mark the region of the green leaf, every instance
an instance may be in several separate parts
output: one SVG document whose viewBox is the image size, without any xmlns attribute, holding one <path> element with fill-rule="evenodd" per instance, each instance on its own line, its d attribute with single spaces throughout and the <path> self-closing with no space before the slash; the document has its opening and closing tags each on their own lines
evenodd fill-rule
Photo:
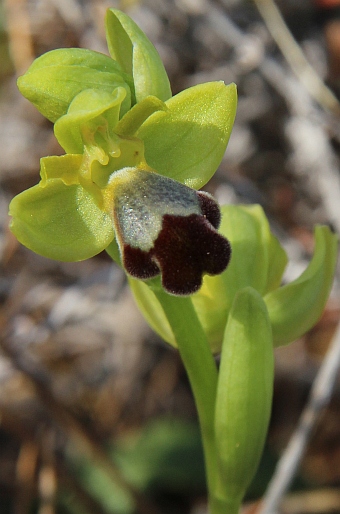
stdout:
<svg viewBox="0 0 340 514">
<path fill-rule="evenodd" d="M 199 190 L 214 174 L 222 159 L 228 142 L 234 121 L 236 111 L 237 99 L 236 87 L 233 83 L 227 86 L 222 82 L 212 82 L 195 86 L 183 91 L 166 102 L 168 110 L 164 112 L 159 111 L 150 116 L 135 134 L 144 141 L 146 162 L 154 169 L 161 174 L 177 180 Z"/>
<path fill-rule="evenodd" d="M 222 493 L 230 504 L 236 506 L 230 512 L 238 512 L 237 507 L 241 501 L 256 471 L 263 449 L 270 417 L 273 388 L 274 364 L 271 327 L 267 310 L 262 297 L 253 288 L 249 287 L 237 292 L 229 316 L 223 341 L 216 400 L 215 421 L 216 447 L 220 463 L 221 489 Z"/>
<path fill-rule="evenodd" d="M 102 460 L 97 457 L 88 458 L 85 452 L 81 452 L 75 453 L 75 448 L 71 447 L 68 451 L 66 457 L 70 475 L 75 479 L 90 498 L 92 497 L 98 506 L 96 512 L 101 512 L 101 514 L 134 514 L 136 510 L 135 502 L 133 496 L 128 487 L 122 484 L 119 473 L 115 477 L 111 470 L 115 470 L 116 463 L 112 461 L 112 467 Z M 84 511 L 84 502 L 82 504 L 81 514 L 90 514 L 93 509 Z M 68 508 L 65 512 L 69 512 Z"/>
<path fill-rule="evenodd" d="M 243 205 L 239 206 L 244 212 L 249 214 L 256 225 L 258 233 L 258 243 L 262 248 L 259 255 L 258 249 L 254 250 L 257 246 L 255 240 L 252 238 L 249 239 L 249 247 L 254 259 L 253 265 L 249 260 L 247 266 L 247 274 L 252 276 L 247 285 L 252 286 L 262 294 L 270 291 L 280 286 L 283 274 L 288 261 L 287 254 L 280 244 L 277 238 L 272 234 L 269 223 L 264 211 L 260 205 L 255 204 L 253 205 Z M 262 275 L 262 280 L 256 284 L 254 281 L 259 274 Z M 228 231 L 233 230 L 230 224 L 224 230 Z M 239 251 L 237 256 L 241 256 L 241 251 Z M 226 219 L 228 219 L 228 215 L 226 211 Z"/>
<path fill-rule="evenodd" d="M 251 286 L 262 295 L 275 285 L 280 283 L 282 275 L 287 259 L 286 254 L 270 231 L 270 226 L 263 210 L 259 205 L 246 206 L 238 205 L 227 205 L 221 207 L 222 219 L 219 231 L 230 240 L 232 251 L 231 260 L 227 268 L 220 276 L 204 276 L 203 285 L 199 292 L 192 297 L 195 308 L 206 333 L 213 351 L 219 352 L 227 319 L 235 294 L 244 287 Z"/>
<path fill-rule="evenodd" d="M 288 284 L 267 294 L 264 299 L 267 306 L 273 331 L 273 339 L 276 346 L 286 344 L 296 339 L 312 328 L 321 316 L 325 306 L 332 286 L 337 258 L 338 237 L 325 226 L 316 226 L 315 231 L 315 248 L 314 255 L 309 265 L 299 278 Z"/>
<path fill-rule="evenodd" d="M 106 55 L 86 49 L 72 48 L 68 49 L 59 49 L 48 52 L 35 60 L 24 75 L 19 78 L 17 83 L 20 91 L 46 118 L 53 122 L 67 113 L 70 103 L 77 94 L 86 89 L 97 89 L 111 94 L 118 86 L 126 88 L 126 97 L 122 104 L 121 117 L 127 112 L 131 105 L 131 78 L 123 72 L 118 64 Z"/>
<path fill-rule="evenodd" d="M 171 97 L 171 92 L 169 80 L 163 64 L 158 53 L 153 45 L 142 31 L 129 16 L 119 10 L 113 9 L 108 9 L 106 17 L 106 28 L 107 42 L 110 54 L 114 60 L 118 62 L 126 73 L 133 77 L 136 101 L 138 103 L 146 97 L 151 95 L 155 96 L 164 101 Z"/>
<path fill-rule="evenodd" d="M 39 184 L 23 192 L 15 197 L 10 204 L 10 214 L 12 218 L 10 226 L 11 230 L 20 242 L 28 248 L 39 254 L 49 258 L 64 261 L 76 261 L 90 258 L 105 249 L 110 243 L 114 236 L 110 217 L 97 206 L 92 195 L 80 185 L 75 183 L 68 185 L 60 178 L 49 178 L 43 186 Z M 63 169 L 63 163 L 67 168 L 67 160 L 71 157 L 73 161 L 77 161 L 74 157 L 79 157 L 81 163 L 81 156 L 66 155 L 59 164 Z"/>
<path fill-rule="evenodd" d="M 160 490 L 175 494 L 192 491 L 204 488 L 204 464 L 199 429 L 197 423 L 187 422 L 174 418 L 157 418 L 144 425 L 140 431 L 124 434 L 117 442 L 117 448 L 113 453 L 115 461 L 131 484 L 140 490 L 149 491 L 155 491 Z"/>
</svg>

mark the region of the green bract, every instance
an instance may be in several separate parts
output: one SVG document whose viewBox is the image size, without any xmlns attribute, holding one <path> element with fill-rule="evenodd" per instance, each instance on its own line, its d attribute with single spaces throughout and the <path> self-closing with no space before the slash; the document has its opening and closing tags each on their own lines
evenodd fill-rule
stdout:
<svg viewBox="0 0 340 514">
<path fill-rule="evenodd" d="M 326 227 L 316 227 L 315 254 L 306 271 L 290 284 L 280 287 L 282 277 L 287 261 L 286 253 L 270 230 L 269 223 L 260 206 L 240 206 L 230 205 L 222 207 L 222 217 L 220 232 L 228 237 L 232 248 L 232 257 L 228 267 L 220 276 L 206 276 L 199 292 L 192 297 L 194 306 L 214 352 L 219 352 L 231 306 L 238 291 L 250 286 L 260 293 L 266 303 L 272 326 L 274 345 L 287 344 L 300 336 L 313 326 L 322 314 L 332 284 L 336 263 L 338 238 Z M 152 327 L 169 343 L 176 346 L 176 342 L 162 309 L 153 293 L 146 284 L 131 280 L 131 287 L 140 308 Z"/>
</svg>

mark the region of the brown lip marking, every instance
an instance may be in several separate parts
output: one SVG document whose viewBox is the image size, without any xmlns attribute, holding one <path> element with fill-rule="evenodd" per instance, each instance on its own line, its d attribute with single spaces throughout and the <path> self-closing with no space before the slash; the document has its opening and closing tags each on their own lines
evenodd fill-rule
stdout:
<svg viewBox="0 0 340 514">
<path fill-rule="evenodd" d="M 230 261 L 231 249 L 229 241 L 218 233 L 214 227 L 219 221 L 219 210 L 217 204 L 212 200 L 207 208 L 202 207 L 202 215 L 192 214 L 187 216 L 163 215 L 162 228 L 156 240 L 153 248 L 148 252 L 142 251 L 129 245 L 123 245 L 123 262 L 126 270 L 131 276 L 141 279 L 151 278 L 162 273 L 162 285 L 167 292 L 174 295 L 189 295 L 199 290 L 202 284 L 203 274 L 216 275 L 224 271 Z M 212 208 L 216 204 L 216 209 Z"/>
</svg>

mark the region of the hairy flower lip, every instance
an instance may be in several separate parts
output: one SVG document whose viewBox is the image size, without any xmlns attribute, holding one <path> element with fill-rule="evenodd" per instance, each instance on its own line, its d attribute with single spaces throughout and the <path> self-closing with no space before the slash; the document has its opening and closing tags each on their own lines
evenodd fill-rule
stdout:
<svg viewBox="0 0 340 514">
<path fill-rule="evenodd" d="M 221 273 L 228 265 L 231 253 L 230 245 L 226 238 L 217 232 L 221 217 L 218 204 L 209 193 L 196 191 L 171 179 L 147 170 L 135 168 L 128 168 L 112 175 L 112 186 L 116 199 L 113 210 L 113 221 L 124 268 L 132 277 L 145 280 L 161 274 L 163 287 L 169 293 L 175 295 L 189 295 L 195 293 L 201 287 L 203 274 L 215 275 Z"/>
<path fill-rule="evenodd" d="M 127 272 L 135 278 L 144 279 L 152 278 L 161 273 L 162 277 L 162 286 L 170 294 L 182 296 L 190 295 L 198 291 L 202 284 L 203 274 L 216 275 L 222 273 L 226 268 L 230 260 L 231 254 L 231 249 L 229 241 L 218 233 L 204 215 L 191 214 L 187 216 L 175 216 L 167 214 L 163 216 L 162 228 L 150 252 L 144 252 L 137 248 L 133 248 L 129 245 L 123 245 L 123 264 Z"/>
<path fill-rule="evenodd" d="M 186 217 L 177 217 L 164 214 L 162 230 L 157 239 L 153 253 L 162 272 L 162 284 L 165 290 L 174 295 L 189 295 L 198 291 L 201 287 L 204 274 L 215 275 L 222 273 L 226 268 L 230 260 L 231 250 L 229 241 L 217 232 L 204 215 L 192 214 Z M 174 244 L 177 239 L 181 239 L 180 253 Z"/>
</svg>

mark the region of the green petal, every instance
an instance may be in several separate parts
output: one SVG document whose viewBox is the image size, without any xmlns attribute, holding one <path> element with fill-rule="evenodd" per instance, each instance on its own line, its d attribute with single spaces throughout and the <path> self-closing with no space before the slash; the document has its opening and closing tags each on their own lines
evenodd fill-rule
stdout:
<svg viewBox="0 0 340 514">
<path fill-rule="evenodd" d="M 83 155 L 77 155 L 67 154 L 69 155 L 55 156 L 48 156 L 40 159 L 40 171 L 41 179 L 40 186 L 44 188 L 47 184 L 47 181 L 51 179 L 61 179 L 65 185 L 79 184 L 79 177 L 78 175 L 80 167 L 83 161 Z"/>
<path fill-rule="evenodd" d="M 108 9 L 106 19 L 106 26 L 107 42 L 110 54 L 114 60 L 118 62 L 126 73 L 133 77 L 136 101 L 138 103 L 146 97 L 150 95 L 155 96 L 164 101 L 171 97 L 171 92 L 169 80 L 163 64 L 157 51 L 150 41 L 138 26 L 134 23 L 132 19 L 122 12 L 115 9 Z"/>
<path fill-rule="evenodd" d="M 337 257 L 338 237 L 330 231 L 329 227 L 317 226 L 315 230 L 315 250 L 314 255 L 309 265 L 299 278 L 288 284 L 267 294 L 264 299 L 267 306 L 272 326 L 274 343 L 277 346 L 289 343 L 302 335 L 316 323 L 322 314 L 329 295 L 333 280 Z"/>
<path fill-rule="evenodd" d="M 67 113 L 70 104 L 74 97 L 82 91 L 88 89 L 98 89 L 105 92 L 110 93 L 119 86 L 124 87 L 126 91 L 126 97 L 122 105 L 121 115 L 125 115 L 131 104 L 131 90 L 128 84 L 130 79 L 121 69 L 119 65 L 109 57 L 94 51 L 83 49 L 74 48 L 72 49 L 59 49 L 48 52 L 35 60 L 25 74 L 18 79 L 18 87 L 23 96 L 30 100 L 44 116 L 53 122 Z"/>
<path fill-rule="evenodd" d="M 223 341 L 217 391 L 215 415 L 215 427 L 217 452 L 220 463 L 221 487 L 227 501 L 237 507 L 229 512 L 238 512 L 237 506 L 241 501 L 257 468 L 262 453 L 267 431 L 271 409 L 273 387 L 274 363 L 271 328 L 267 310 L 262 298 L 253 288 L 245 288 L 236 295 L 228 320 Z"/>
<path fill-rule="evenodd" d="M 166 104 L 154 96 L 148 96 L 130 109 L 118 123 L 116 129 L 116 133 L 122 136 L 134 136 L 138 129 L 143 124 L 145 120 L 155 112 L 160 111 L 166 111 L 167 109 Z"/>
<path fill-rule="evenodd" d="M 105 249 L 113 239 L 113 231 L 110 217 L 99 209 L 90 194 L 77 184 L 65 185 L 61 179 L 52 179 L 47 182 L 45 187 L 37 185 L 25 191 L 14 198 L 10 204 L 10 214 L 12 218 L 10 229 L 21 243 L 35 252 L 49 258 L 64 261 L 76 261 L 90 258 Z"/>
<path fill-rule="evenodd" d="M 82 154 L 86 143 L 93 144 L 95 143 L 94 135 L 99 126 L 106 124 L 108 130 L 113 130 L 118 123 L 121 105 L 126 95 L 125 89 L 121 87 L 117 87 L 112 93 L 93 89 L 88 89 L 81 92 L 73 99 L 69 107 L 67 114 L 59 118 L 54 125 L 54 133 L 59 143 L 67 153 Z M 101 142 L 104 144 L 108 141 L 98 141 L 99 147 Z M 88 134 L 89 142 L 85 139 Z"/>
<path fill-rule="evenodd" d="M 164 112 L 157 112 L 149 117 L 135 134 L 145 142 L 145 155 L 147 163 L 159 173 L 174 179 L 196 189 L 201 188 L 214 174 L 222 159 L 229 139 L 236 112 L 237 98 L 236 87 L 233 83 L 227 86 L 222 82 L 213 82 L 195 86 L 183 91 L 166 102 L 168 110 Z"/>
</svg>

